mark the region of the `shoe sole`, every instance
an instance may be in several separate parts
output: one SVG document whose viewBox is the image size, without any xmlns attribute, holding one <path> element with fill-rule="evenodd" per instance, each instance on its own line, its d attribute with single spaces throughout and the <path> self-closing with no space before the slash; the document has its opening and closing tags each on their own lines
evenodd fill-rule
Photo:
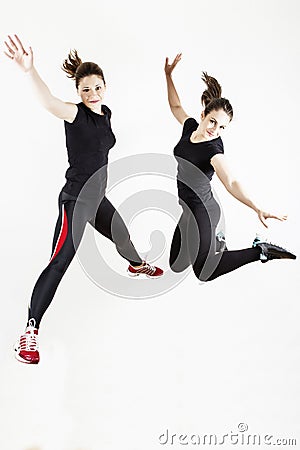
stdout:
<svg viewBox="0 0 300 450">
<path fill-rule="evenodd" d="M 32 362 L 25 360 L 22 358 L 17 354 L 15 354 L 15 359 L 20 362 L 25 364 L 32 365 L 36 365 L 40 362 L 38 361 Z"/>
<path fill-rule="evenodd" d="M 135 273 L 137 274 L 131 273 L 127 271 L 128 275 L 133 278 L 134 277 L 139 277 L 137 276 L 143 275 L 147 277 L 148 278 L 155 279 L 160 278 L 163 274 L 155 276 L 148 275 L 143 273 Z"/>
<path fill-rule="evenodd" d="M 275 251 L 271 251 L 270 250 L 269 255 L 264 255 L 266 258 L 263 259 L 267 261 L 269 258 L 269 260 L 280 259 L 288 259 L 295 260 L 297 256 L 289 252 L 281 252 Z"/>
</svg>

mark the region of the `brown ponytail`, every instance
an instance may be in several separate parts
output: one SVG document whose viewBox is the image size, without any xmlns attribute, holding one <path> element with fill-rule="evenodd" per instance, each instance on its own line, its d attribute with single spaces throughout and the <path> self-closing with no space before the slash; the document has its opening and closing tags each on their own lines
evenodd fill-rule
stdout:
<svg viewBox="0 0 300 450">
<path fill-rule="evenodd" d="M 68 77 L 75 80 L 76 88 L 78 88 L 81 79 L 87 76 L 93 75 L 97 75 L 102 79 L 105 85 L 105 81 L 102 69 L 96 64 L 92 62 L 83 62 L 78 55 L 77 51 L 74 49 L 69 52 L 68 58 L 64 60 L 64 62 L 62 66 L 62 70 L 66 73 Z"/>
<path fill-rule="evenodd" d="M 205 116 L 214 110 L 218 111 L 218 110 L 222 109 L 226 112 L 232 121 L 233 116 L 233 109 L 230 103 L 226 98 L 222 97 L 222 90 L 221 86 L 218 82 L 214 77 L 210 76 L 205 72 L 201 72 L 203 73 L 202 80 L 206 83 L 207 89 L 203 93 L 201 97 L 201 102 L 205 109 L 204 114 Z"/>
<path fill-rule="evenodd" d="M 204 107 L 208 105 L 210 101 L 217 98 L 221 98 L 222 89 L 220 85 L 216 79 L 211 76 L 208 75 L 207 72 L 203 72 L 202 71 L 203 75 L 201 79 L 206 83 L 207 87 L 207 88 L 203 93 L 201 99 L 201 101 Z"/>
<path fill-rule="evenodd" d="M 75 76 L 77 68 L 82 64 L 82 60 L 80 59 L 76 50 L 70 50 L 67 60 L 66 58 L 62 66 L 63 71 L 66 72 L 68 77 L 74 79 L 75 79 Z"/>
</svg>

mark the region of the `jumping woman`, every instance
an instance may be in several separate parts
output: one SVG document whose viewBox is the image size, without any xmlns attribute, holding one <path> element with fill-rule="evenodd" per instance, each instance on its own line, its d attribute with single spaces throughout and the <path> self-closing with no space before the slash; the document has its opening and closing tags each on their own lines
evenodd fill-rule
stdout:
<svg viewBox="0 0 300 450">
<path fill-rule="evenodd" d="M 220 208 L 212 193 L 210 182 L 215 171 L 220 180 L 231 195 L 241 202 L 255 211 L 263 225 L 267 227 L 266 219 L 273 218 L 282 221 L 287 219 L 287 215 L 276 215 L 261 209 L 249 196 L 233 175 L 225 158 L 221 134 L 231 121 L 233 117 L 233 110 L 229 101 L 221 96 L 221 87 L 217 80 L 203 72 L 202 80 L 206 83 L 207 89 L 202 93 L 201 101 L 204 108 L 201 114 L 199 123 L 184 111 L 172 79 L 172 72 L 182 57 L 179 53 L 172 63 L 166 57 L 165 68 L 169 105 L 173 114 L 183 127 L 181 138 L 173 150 L 178 165 L 177 182 L 179 201 L 183 211 L 173 237 L 170 254 L 170 268 L 176 272 L 181 272 L 191 265 L 197 278 L 202 281 L 209 281 L 251 262 L 287 258 L 295 260 L 296 256 L 281 247 L 259 239 L 255 239 L 251 248 L 232 251 L 228 251 L 224 238 L 219 240 L 216 231 L 220 217 Z"/>
<path fill-rule="evenodd" d="M 111 128 L 111 111 L 103 102 L 106 86 L 104 76 L 100 67 L 92 62 L 82 62 L 76 51 L 70 52 L 63 65 L 63 69 L 69 77 L 75 80 L 77 92 L 81 99 L 80 103 L 76 104 L 62 101 L 54 97 L 39 75 L 33 64 L 33 53 L 30 46 L 28 53 L 16 35 L 5 43 L 8 52 L 3 52 L 21 68 L 28 75 L 43 107 L 60 119 L 64 120 L 68 157 L 70 166 L 66 172 L 66 182 L 58 197 L 59 214 L 55 230 L 50 261 L 39 277 L 34 287 L 29 308 L 28 320 L 25 332 L 19 339 L 15 348 L 15 356 L 19 361 L 30 364 L 37 364 L 40 359 L 38 347 L 38 331 L 41 320 L 52 300 L 60 282 L 75 254 L 87 222 L 91 224 L 95 229 L 114 243 L 120 255 L 129 261 L 128 274 L 132 276 L 144 275 L 154 278 L 161 276 L 163 272 L 160 268 L 150 265 L 141 259 L 132 243 L 126 226 L 121 217 L 110 202 L 105 196 L 107 173 L 108 153 L 116 141 Z M 89 180 L 93 180 L 87 194 L 80 197 L 83 188 L 88 184 Z M 76 246 L 73 240 L 76 233 Z"/>
</svg>

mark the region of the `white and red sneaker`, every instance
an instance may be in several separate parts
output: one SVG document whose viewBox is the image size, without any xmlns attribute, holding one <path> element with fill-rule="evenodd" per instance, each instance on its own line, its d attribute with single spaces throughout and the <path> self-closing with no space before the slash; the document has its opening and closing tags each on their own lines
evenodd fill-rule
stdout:
<svg viewBox="0 0 300 450">
<path fill-rule="evenodd" d="M 18 361 L 29 364 L 38 364 L 40 359 L 39 355 L 38 346 L 38 330 L 35 326 L 36 324 L 35 319 L 30 319 L 29 324 L 25 330 L 25 334 L 21 335 L 15 346 L 15 357 Z"/>
<path fill-rule="evenodd" d="M 135 277 L 141 275 L 145 275 L 150 278 L 157 278 L 163 275 L 163 270 L 155 266 L 152 266 L 144 261 L 143 260 L 143 264 L 139 266 L 135 267 L 131 265 L 128 266 L 127 272 L 131 277 Z"/>
</svg>

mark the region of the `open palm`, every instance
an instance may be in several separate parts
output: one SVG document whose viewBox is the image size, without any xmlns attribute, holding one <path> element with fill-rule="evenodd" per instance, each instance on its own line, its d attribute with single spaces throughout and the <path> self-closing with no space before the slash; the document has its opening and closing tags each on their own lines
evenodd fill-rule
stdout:
<svg viewBox="0 0 300 450">
<path fill-rule="evenodd" d="M 10 59 L 14 60 L 19 67 L 25 72 L 29 71 L 33 66 L 33 53 L 31 47 L 29 47 L 29 53 L 25 50 L 22 43 L 16 34 L 12 40 L 11 36 L 8 36 L 9 42 L 4 41 L 9 53 L 5 51 L 4 52 Z"/>
<path fill-rule="evenodd" d="M 268 226 L 266 222 L 266 219 L 271 218 L 283 221 L 287 220 L 287 215 L 285 214 L 273 214 L 259 209 L 258 214 L 259 219 L 266 228 L 268 228 Z"/>
<path fill-rule="evenodd" d="M 165 63 L 165 71 L 166 75 L 171 75 L 172 72 L 177 64 L 181 59 L 182 54 L 180 53 L 178 54 L 177 54 L 175 58 L 171 64 L 169 64 L 169 59 L 167 56 Z"/>
</svg>

